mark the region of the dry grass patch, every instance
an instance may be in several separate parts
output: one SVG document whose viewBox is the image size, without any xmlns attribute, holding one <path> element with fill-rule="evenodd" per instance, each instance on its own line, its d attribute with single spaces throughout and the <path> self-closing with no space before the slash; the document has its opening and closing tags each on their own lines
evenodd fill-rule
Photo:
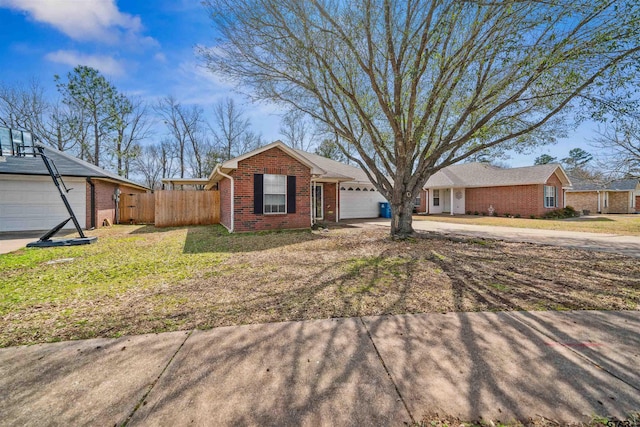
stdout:
<svg viewBox="0 0 640 427">
<path fill-rule="evenodd" d="M 636 235 L 640 236 L 640 215 L 604 215 L 585 217 L 572 218 L 559 220 L 513 218 L 467 215 L 433 215 L 431 216 L 414 216 L 413 219 L 417 221 L 432 221 L 463 224 L 498 226 L 539 229 L 617 234 L 624 235 Z"/>
<path fill-rule="evenodd" d="M 460 311 L 607 309 L 640 309 L 640 265 L 632 258 L 611 254 L 475 239 L 459 242 L 439 238 L 392 241 L 386 229 L 345 229 L 322 232 L 290 232 L 230 235 L 220 227 L 193 227 L 157 230 L 152 227 L 121 226 L 94 232 L 100 236 L 97 244 L 81 247 L 25 250 L 0 256 L 0 346 L 73 339 L 266 322 L 371 315 Z M 72 257 L 72 261 L 49 263 Z"/>
</svg>

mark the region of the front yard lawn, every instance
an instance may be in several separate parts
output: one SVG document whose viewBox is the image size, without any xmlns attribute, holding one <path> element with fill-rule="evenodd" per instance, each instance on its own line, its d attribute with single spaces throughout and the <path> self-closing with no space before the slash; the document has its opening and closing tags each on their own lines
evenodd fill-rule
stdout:
<svg viewBox="0 0 640 427">
<path fill-rule="evenodd" d="M 443 215 L 417 215 L 413 217 L 414 221 L 434 221 L 452 223 L 482 225 L 555 230 L 602 233 L 625 235 L 640 235 L 640 215 L 603 215 L 573 218 L 559 220 L 516 218 L 496 217 L 477 215 Z"/>
<path fill-rule="evenodd" d="M 460 311 L 604 309 L 640 309 L 640 262 L 620 255 L 475 239 L 459 242 L 436 238 L 395 241 L 388 238 L 388 228 L 347 228 L 313 233 L 305 231 L 229 235 L 221 226 L 211 226 L 158 229 L 148 226 L 118 226 L 88 233 L 100 237 L 94 245 L 43 249 L 27 249 L 0 256 L 0 346 L 67 340 L 265 322 L 368 315 Z"/>
</svg>

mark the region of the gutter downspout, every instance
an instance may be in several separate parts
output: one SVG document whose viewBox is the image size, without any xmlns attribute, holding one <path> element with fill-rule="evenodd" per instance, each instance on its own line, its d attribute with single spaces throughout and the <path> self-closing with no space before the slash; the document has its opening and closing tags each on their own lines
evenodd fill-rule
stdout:
<svg viewBox="0 0 640 427">
<path fill-rule="evenodd" d="M 90 228 L 93 229 L 96 227 L 95 198 L 95 185 L 92 181 L 90 177 L 87 177 L 86 180 L 90 187 Z"/>
<path fill-rule="evenodd" d="M 231 184 L 231 203 L 230 210 L 231 222 L 230 229 L 228 230 L 231 234 L 234 230 L 234 220 L 235 214 L 234 209 L 235 205 L 234 194 L 234 181 L 233 177 L 222 172 L 218 166 L 217 168 L 217 172 L 222 176 L 229 179 Z"/>
</svg>

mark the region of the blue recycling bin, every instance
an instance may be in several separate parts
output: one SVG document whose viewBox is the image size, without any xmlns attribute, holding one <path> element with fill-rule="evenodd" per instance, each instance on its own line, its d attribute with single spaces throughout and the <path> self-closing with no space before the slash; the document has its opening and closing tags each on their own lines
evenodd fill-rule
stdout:
<svg viewBox="0 0 640 427">
<path fill-rule="evenodd" d="M 391 218 L 391 208 L 389 203 L 387 202 L 379 202 L 380 213 L 380 217 L 385 218 Z"/>
</svg>

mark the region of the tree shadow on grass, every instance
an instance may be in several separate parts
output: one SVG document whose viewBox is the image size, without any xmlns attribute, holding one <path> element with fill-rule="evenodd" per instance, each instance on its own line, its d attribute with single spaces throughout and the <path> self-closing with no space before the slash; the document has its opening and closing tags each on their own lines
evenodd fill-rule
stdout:
<svg viewBox="0 0 640 427">
<path fill-rule="evenodd" d="M 309 230 L 289 230 L 234 234 L 230 233 L 220 225 L 213 226 L 189 227 L 184 245 L 183 252 L 188 254 L 211 253 L 235 253 L 252 252 L 284 247 L 307 242 L 322 238 L 314 234 Z"/>
</svg>

